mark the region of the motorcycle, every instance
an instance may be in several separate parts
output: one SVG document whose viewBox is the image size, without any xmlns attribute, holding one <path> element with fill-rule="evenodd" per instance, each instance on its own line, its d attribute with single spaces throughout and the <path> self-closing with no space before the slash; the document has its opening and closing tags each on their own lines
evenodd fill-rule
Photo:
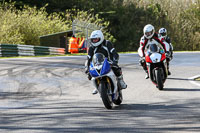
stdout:
<svg viewBox="0 0 200 133">
<path fill-rule="evenodd" d="M 156 86 L 159 90 L 163 90 L 164 84 L 165 80 L 166 81 L 168 74 L 166 58 L 166 56 L 163 48 L 158 47 L 156 44 L 151 44 L 147 50 L 146 50 L 145 54 L 145 58 L 148 72 L 151 80 Z"/>
<path fill-rule="evenodd" d="M 118 82 L 117 81 L 116 77 L 111 68 L 112 63 L 108 61 L 108 60 L 104 55 L 100 53 L 96 53 L 93 57 L 91 63 L 90 62 L 89 72 L 92 78 L 91 80 L 98 91 L 105 107 L 108 109 L 112 109 L 113 105 L 113 103 L 117 105 L 119 105 L 121 104 L 123 99 L 122 94 L 122 90 Z"/>
</svg>

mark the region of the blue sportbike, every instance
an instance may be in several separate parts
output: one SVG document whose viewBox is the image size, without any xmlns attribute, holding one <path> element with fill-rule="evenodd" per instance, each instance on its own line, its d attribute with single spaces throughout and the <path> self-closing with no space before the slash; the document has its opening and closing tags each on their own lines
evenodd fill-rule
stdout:
<svg viewBox="0 0 200 133">
<path fill-rule="evenodd" d="M 117 105 L 119 105 L 121 104 L 123 99 L 122 94 L 122 90 L 120 86 L 117 81 L 116 77 L 111 68 L 112 62 L 108 61 L 108 60 L 104 55 L 100 53 L 95 53 L 90 64 L 89 70 L 90 74 L 92 77 L 92 79 L 91 79 L 94 85 L 98 91 L 102 99 L 104 106 L 108 109 L 112 109 L 113 107 L 113 103 Z"/>
</svg>

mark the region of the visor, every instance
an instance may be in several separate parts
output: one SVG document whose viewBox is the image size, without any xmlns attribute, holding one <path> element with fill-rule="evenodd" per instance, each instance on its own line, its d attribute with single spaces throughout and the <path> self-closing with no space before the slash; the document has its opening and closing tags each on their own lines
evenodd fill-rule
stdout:
<svg viewBox="0 0 200 133">
<path fill-rule="evenodd" d="M 166 33 L 161 33 L 160 32 L 161 36 L 166 36 Z"/>
<path fill-rule="evenodd" d="M 145 32 L 145 34 L 147 37 L 152 35 L 153 33 L 153 31 L 149 31 L 151 32 Z"/>
<path fill-rule="evenodd" d="M 94 43 L 96 43 L 100 41 L 100 38 L 91 38 L 91 42 Z"/>
</svg>

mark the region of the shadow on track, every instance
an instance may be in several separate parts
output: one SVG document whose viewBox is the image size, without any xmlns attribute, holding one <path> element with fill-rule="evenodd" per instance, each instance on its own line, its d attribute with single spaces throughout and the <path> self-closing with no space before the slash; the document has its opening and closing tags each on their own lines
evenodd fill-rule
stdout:
<svg viewBox="0 0 200 133">
<path fill-rule="evenodd" d="M 176 101 L 171 101 L 168 103 L 161 102 L 149 104 L 123 104 L 120 106 L 115 106 L 112 110 L 108 110 L 104 108 L 102 104 L 97 104 L 96 101 L 83 101 L 88 104 L 84 104 L 78 101 L 75 102 L 73 99 L 66 99 L 63 101 L 57 101 L 51 100 L 46 102 L 42 104 L 38 103 L 34 104 L 30 107 L 20 109 L 16 109 L 11 114 L 8 112 L 3 112 L 0 121 L 1 119 L 0 126 L 1 124 L 0 130 L 7 132 L 17 131 L 18 132 L 28 131 L 33 132 L 109 132 L 113 133 L 128 132 L 154 132 L 183 131 L 192 132 L 199 131 L 200 127 L 195 126 L 195 123 L 199 122 L 198 118 L 200 114 L 194 109 L 200 108 L 199 100 L 192 99 L 183 101 L 178 104 L 172 104 Z M 151 123 L 147 123 L 146 119 L 150 119 Z M 174 123 L 180 126 L 178 127 L 174 127 Z M 27 126 L 24 122 L 29 124 Z"/>
</svg>

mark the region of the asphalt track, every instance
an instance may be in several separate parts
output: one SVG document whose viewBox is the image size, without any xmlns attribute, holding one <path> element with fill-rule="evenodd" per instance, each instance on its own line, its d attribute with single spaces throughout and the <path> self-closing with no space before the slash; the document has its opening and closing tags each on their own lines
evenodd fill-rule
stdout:
<svg viewBox="0 0 200 133">
<path fill-rule="evenodd" d="M 116 106 L 111 110 L 105 109 L 99 95 L 92 95 L 93 86 L 84 73 L 84 62 L 87 56 L 31 58 L 20 58 L 0 59 L 0 132 L 5 133 L 47 133 L 70 132 L 84 132 L 88 133 L 101 132 L 110 132 L 114 133 L 127 132 L 171 133 L 187 133 L 200 132 L 200 81 L 193 79 L 200 77 L 200 52 L 187 53 L 175 53 L 174 58 L 170 64 L 170 70 L 172 74 L 165 83 L 164 91 L 159 91 L 150 80 L 144 78 L 145 74 L 138 62 L 139 58 L 137 54 L 121 54 L 119 63 L 122 68 L 125 80 L 128 85 L 127 89 L 123 91 L 124 100 L 121 106 Z"/>
</svg>

